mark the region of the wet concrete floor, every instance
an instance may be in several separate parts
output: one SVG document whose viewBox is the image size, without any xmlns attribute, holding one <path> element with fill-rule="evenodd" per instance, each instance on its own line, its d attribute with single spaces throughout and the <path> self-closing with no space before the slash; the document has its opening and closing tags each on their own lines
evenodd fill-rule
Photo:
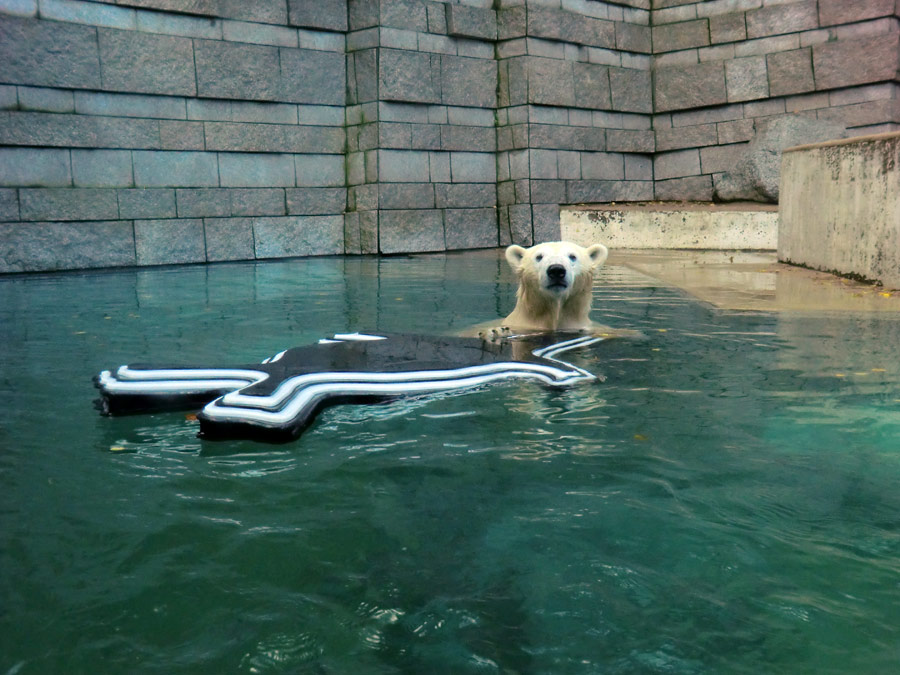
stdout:
<svg viewBox="0 0 900 675">
<path fill-rule="evenodd" d="M 667 250 L 616 250 L 611 252 L 606 265 L 623 265 L 684 290 L 701 300 L 721 309 L 767 311 L 812 312 L 893 312 L 900 316 L 900 290 L 858 282 L 825 273 L 779 263 L 775 252 Z"/>
</svg>

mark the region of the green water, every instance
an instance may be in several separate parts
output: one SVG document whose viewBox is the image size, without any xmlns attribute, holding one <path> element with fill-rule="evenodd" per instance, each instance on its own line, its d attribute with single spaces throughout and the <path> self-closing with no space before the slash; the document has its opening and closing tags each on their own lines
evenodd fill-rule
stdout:
<svg viewBox="0 0 900 675">
<path fill-rule="evenodd" d="M 198 423 L 180 413 L 110 419 L 94 412 L 91 379 L 99 370 L 131 362 L 250 363 L 338 330 L 446 332 L 504 314 L 513 305 L 513 280 L 498 255 L 467 254 L 384 259 L 330 259 L 0 279 L 0 401 L 0 673 L 895 673 L 900 651 L 900 321 L 887 318 L 720 312 L 625 269 L 607 268 L 595 289 L 595 320 L 643 331 L 647 339 L 610 341 L 571 357 L 575 363 L 607 377 L 604 383 L 555 393 L 521 381 L 467 393 L 373 406 L 332 407 L 294 444 L 198 441 Z"/>
</svg>

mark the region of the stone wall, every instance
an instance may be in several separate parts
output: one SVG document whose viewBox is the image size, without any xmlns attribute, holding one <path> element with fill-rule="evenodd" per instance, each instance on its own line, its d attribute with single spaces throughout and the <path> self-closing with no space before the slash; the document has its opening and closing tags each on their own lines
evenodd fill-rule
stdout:
<svg viewBox="0 0 900 675">
<path fill-rule="evenodd" d="M 0 272 L 271 258 L 283 256 L 453 250 L 558 238 L 560 204 L 713 198 L 716 179 L 735 164 L 755 134 L 769 120 L 795 114 L 843 123 L 854 134 L 900 129 L 900 10 L 894 0 L 629 0 L 5 0 L 0 4 Z"/>
</svg>

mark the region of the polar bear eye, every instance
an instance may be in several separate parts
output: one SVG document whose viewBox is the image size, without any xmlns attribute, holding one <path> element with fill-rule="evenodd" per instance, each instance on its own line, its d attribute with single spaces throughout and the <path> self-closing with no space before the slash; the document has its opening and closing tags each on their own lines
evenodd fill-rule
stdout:
<svg viewBox="0 0 900 675">
<path fill-rule="evenodd" d="M 575 254 L 569 254 L 569 259 L 573 262 L 575 262 L 577 258 Z"/>
<path fill-rule="evenodd" d="M 537 254 L 535 257 L 536 262 L 540 262 L 543 258 L 543 255 L 541 254 Z"/>
</svg>

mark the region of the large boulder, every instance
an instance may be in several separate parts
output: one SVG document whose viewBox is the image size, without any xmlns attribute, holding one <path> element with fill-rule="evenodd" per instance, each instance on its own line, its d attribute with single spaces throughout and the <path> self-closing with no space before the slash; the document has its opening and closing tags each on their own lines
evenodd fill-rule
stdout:
<svg viewBox="0 0 900 675">
<path fill-rule="evenodd" d="M 733 170 L 714 177 L 714 199 L 718 201 L 749 201 L 778 203 L 781 160 L 782 151 L 790 147 L 843 138 L 847 136 L 846 126 L 838 122 L 815 119 L 800 115 L 792 115 L 765 121 L 756 121 L 755 134 Z"/>
</svg>

